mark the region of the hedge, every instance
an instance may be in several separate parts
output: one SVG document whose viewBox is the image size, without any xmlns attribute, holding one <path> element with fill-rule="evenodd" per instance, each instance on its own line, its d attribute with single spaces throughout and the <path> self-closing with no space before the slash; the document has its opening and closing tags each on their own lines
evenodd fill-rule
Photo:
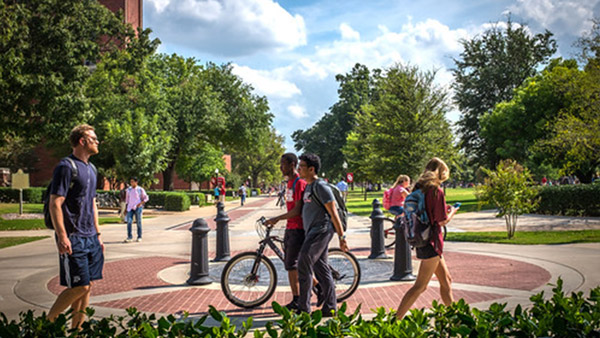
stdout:
<svg viewBox="0 0 600 338">
<path fill-rule="evenodd" d="M 189 197 L 192 205 L 195 205 L 202 206 L 206 204 L 206 199 L 205 194 L 200 192 L 196 192 L 186 191 L 185 194 L 187 194 Z"/>
<path fill-rule="evenodd" d="M 23 189 L 23 201 L 29 203 L 42 203 L 42 198 L 46 188 L 40 187 L 33 187 L 29 188 Z M 0 202 L 5 203 L 19 203 L 19 189 L 8 188 L 3 186 L 0 190 Z"/>
<path fill-rule="evenodd" d="M 170 211 L 184 211 L 189 210 L 191 202 L 190 198 L 187 194 L 183 193 L 170 193 L 165 196 L 165 200 L 164 209 Z"/>
<path fill-rule="evenodd" d="M 540 203 L 535 213 L 554 215 L 579 216 L 600 216 L 600 184 L 580 184 L 578 185 L 569 185 L 547 186 L 541 187 L 539 191 Z"/>
</svg>

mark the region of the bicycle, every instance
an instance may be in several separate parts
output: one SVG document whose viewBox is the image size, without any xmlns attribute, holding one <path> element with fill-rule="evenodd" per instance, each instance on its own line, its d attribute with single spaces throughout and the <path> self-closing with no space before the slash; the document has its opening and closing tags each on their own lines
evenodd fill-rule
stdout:
<svg viewBox="0 0 600 338">
<path fill-rule="evenodd" d="M 266 219 L 262 216 L 256 223 L 256 229 L 260 237 L 259 248 L 255 251 L 243 252 L 233 257 L 225 266 L 221 275 L 221 287 L 224 294 L 229 301 L 235 305 L 244 308 L 253 308 L 261 305 L 268 301 L 274 293 L 277 285 L 277 273 L 274 265 L 270 258 L 263 253 L 267 247 L 271 248 L 282 262 L 284 258 L 283 253 L 283 241 L 279 236 L 271 234 L 273 226 L 264 224 Z M 361 276 L 360 266 L 356 258 L 353 254 L 337 248 L 330 248 L 328 252 L 328 259 L 335 285 L 336 298 L 338 302 L 346 300 L 357 290 Z"/>
</svg>

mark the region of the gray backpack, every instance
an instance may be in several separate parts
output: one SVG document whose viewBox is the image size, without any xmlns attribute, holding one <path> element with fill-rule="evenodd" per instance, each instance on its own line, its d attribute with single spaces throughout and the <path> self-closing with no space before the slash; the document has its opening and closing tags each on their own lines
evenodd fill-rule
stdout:
<svg viewBox="0 0 600 338">
<path fill-rule="evenodd" d="M 336 185 L 330 183 L 323 180 L 319 179 L 321 181 L 325 184 L 331 189 L 335 199 L 336 208 L 341 222 L 345 232 L 347 230 L 347 226 L 348 212 L 343 196 L 341 192 Z M 325 208 L 323 203 L 321 199 L 316 192 L 316 190 L 313 190 L 313 195 L 318 203 Z"/>
</svg>

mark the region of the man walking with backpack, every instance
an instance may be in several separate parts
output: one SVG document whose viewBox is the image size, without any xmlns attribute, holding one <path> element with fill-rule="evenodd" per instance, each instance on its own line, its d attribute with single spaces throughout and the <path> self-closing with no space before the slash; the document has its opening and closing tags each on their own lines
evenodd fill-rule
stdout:
<svg viewBox="0 0 600 338">
<path fill-rule="evenodd" d="M 307 153 L 300 156 L 298 170 L 300 177 L 307 181 L 307 185 L 303 197 L 302 217 L 305 234 L 305 239 L 300 251 L 298 262 L 298 274 L 300 289 L 298 304 L 299 311 L 310 312 L 310 299 L 313 273 L 319 283 L 324 301 L 322 311 L 324 317 L 331 317 L 337 309 L 337 303 L 334 283 L 331 270 L 328 264 L 328 246 L 335 232 L 338 235 L 341 249 L 347 253 L 348 249 L 343 226 L 337 211 L 335 197 L 329 185 L 322 180 L 318 180 L 318 173 L 321 165 L 320 158 L 316 155 Z"/>
<path fill-rule="evenodd" d="M 59 253 L 60 271 L 60 284 L 67 287 L 58 297 L 48 313 L 48 318 L 52 321 L 69 306 L 73 309 L 72 328 L 80 327 L 84 320 L 84 310 L 88 307 L 92 282 L 101 279 L 104 260 L 104 246 L 99 232 L 98 213 L 96 202 L 96 169 L 89 161 L 90 157 L 98 153 L 98 140 L 93 127 L 84 124 L 76 127 L 71 131 L 69 138 L 73 150 L 72 155 L 60 161 L 54 171 L 50 187 L 49 210 Z"/>
</svg>

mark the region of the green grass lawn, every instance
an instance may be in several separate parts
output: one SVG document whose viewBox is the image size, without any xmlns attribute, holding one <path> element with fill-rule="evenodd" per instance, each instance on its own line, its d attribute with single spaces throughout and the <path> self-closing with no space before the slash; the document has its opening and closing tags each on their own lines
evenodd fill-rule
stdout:
<svg viewBox="0 0 600 338">
<path fill-rule="evenodd" d="M 362 216 L 369 216 L 372 211 L 372 202 L 376 197 L 381 203 L 382 201 L 384 191 L 372 192 L 367 193 L 367 198 L 365 202 L 364 197 L 364 192 L 361 192 L 361 189 L 355 188 L 355 190 L 349 192 L 347 205 L 349 212 Z M 478 210 L 477 201 L 474 188 L 448 188 L 446 191 L 446 202 L 452 205 L 457 202 L 461 202 L 462 204 L 458 212 L 459 213 L 469 212 Z M 481 209 L 491 209 L 491 207 L 484 207 Z M 387 216 L 391 215 L 386 212 Z"/>
<path fill-rule="evenodd" d="M 0 203 L 0 214 L 14 213 L 18 213 L 19 211 L 19 204 L 17 203 Z M 26 213 L 42 213 L 43 211 L 43 204 L 23 204 L 23 212 Z"/>
<path fill-rule="evenodd" d="M 4 231 L 6 230 L 10 231 L 19 230 L 33 230 L 46 229 L 43 219 L 24 219 L 8 220 L 0 219 L 0 231 Z M 100 225 L 107 224 L 120 223 L 121 221 L 119 217 L 101 217 L 99 220 Z"/>
<path fill-rule="evenodd" d="M 587 243 L 600 242 L 600 230 L 575 230 L 571 231 L 517 231 L 512 239 L 508 239 L 506 232 L 475 232 L 457 233 L 453 232 L 447 234 L 447 241 L 468 242 L 498 243 L 505 244 L 535 245 L 536 244 L 556 244 L 579 243 Z"/>
<path fill-rule="evenodd" d="M 1 237 L 0 240 L 0 249 L 3 248 L 17 245 L 47 238 L 50 236 L 36 236 L 34 237 Z"/>
</svg>

